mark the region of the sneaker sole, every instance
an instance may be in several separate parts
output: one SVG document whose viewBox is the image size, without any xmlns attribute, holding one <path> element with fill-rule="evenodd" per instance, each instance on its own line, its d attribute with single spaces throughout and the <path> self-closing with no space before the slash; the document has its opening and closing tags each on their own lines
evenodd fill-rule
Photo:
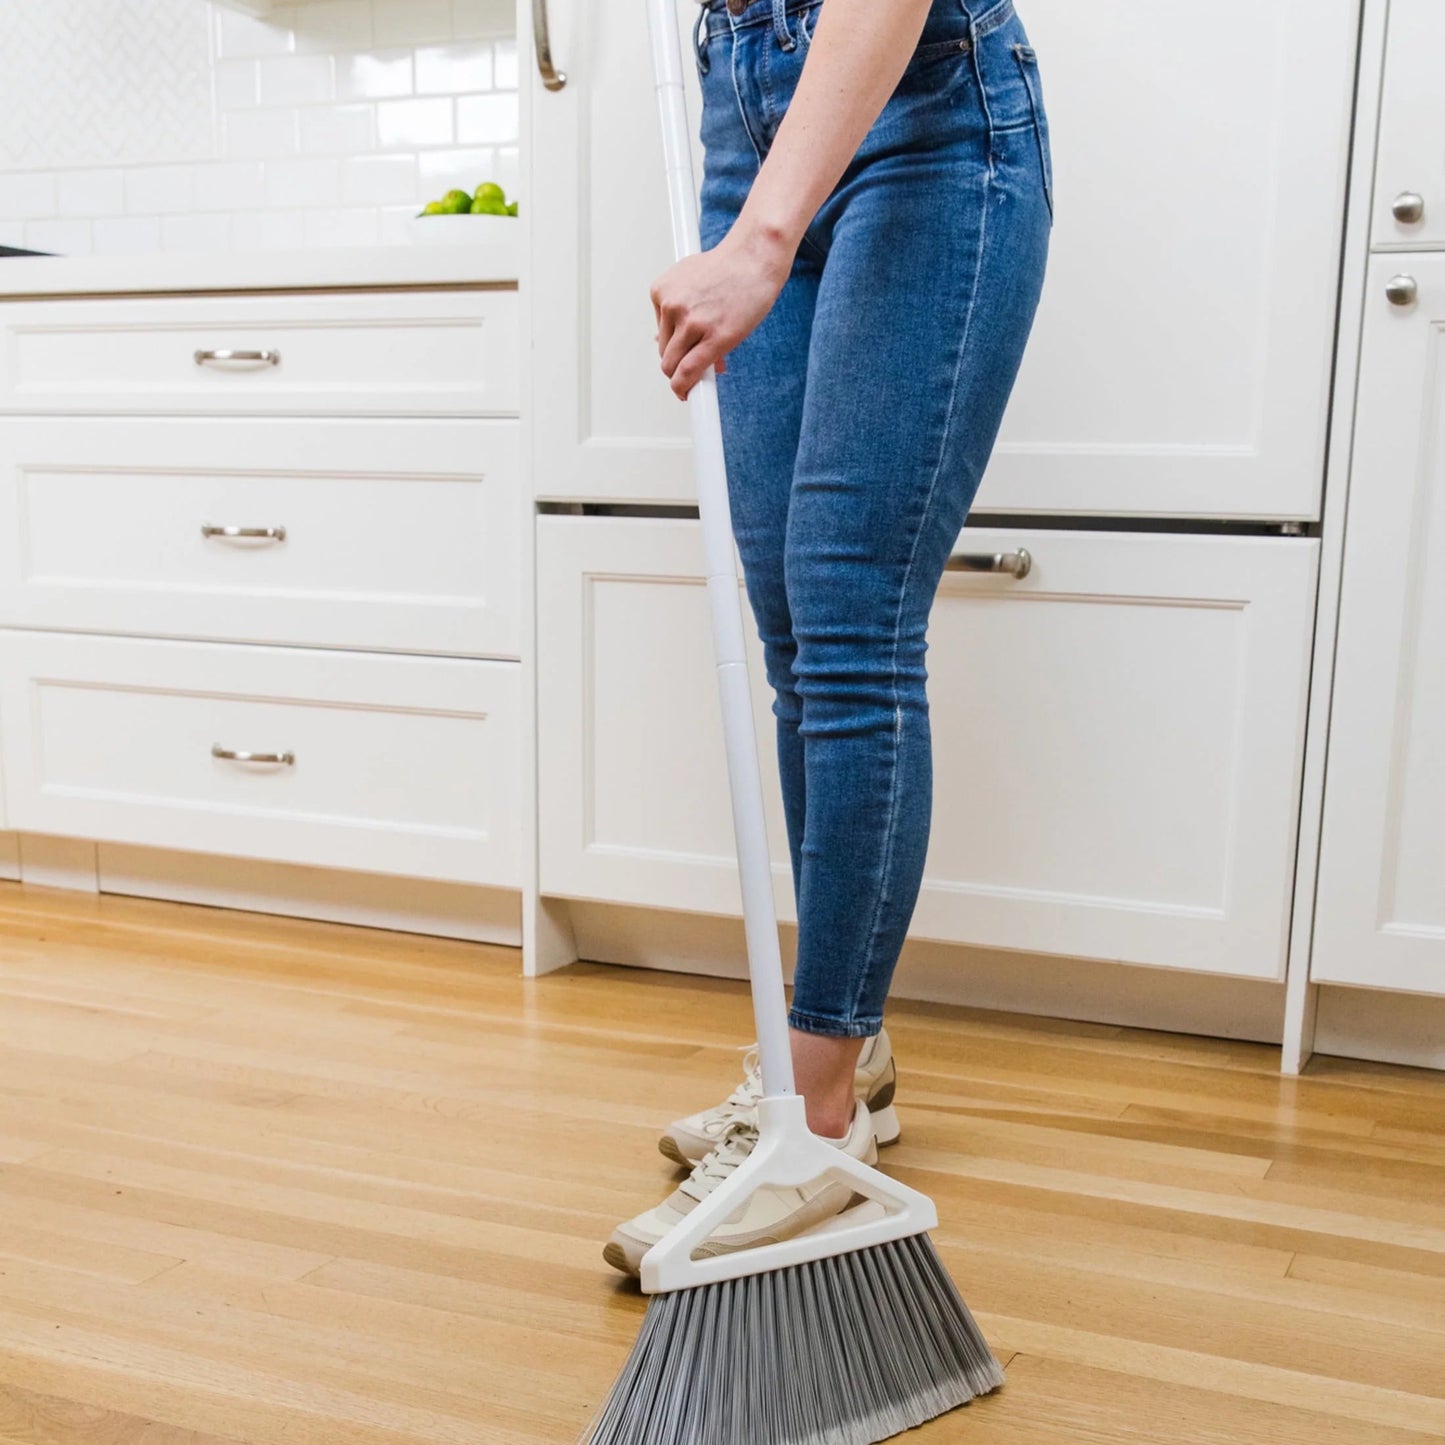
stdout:
<svg viewBox="0 0 1445 1445">
<path fill-rule="evenodd" d="M 638 1277 L 638 1272 L 633 1269 L 621 1245 L 610 1241 L 605 1247 L 603 1253 L 604 1262 L 624 1274 L 634 1277 Z"/>
<path fill-rule="evenodd" d="M 900 1141 L 901 1127 L 894 1105 L 890 1105 L 871 1114 L 876 1144 L 880 1147 L 888 1147 Z M 680 1167 L 691 1169 L 697 1161 L 687 1156 L 671 1135 L 665 1135 L 660 1138 L 658 1146 L 660 1154 Z"/>
</svg>

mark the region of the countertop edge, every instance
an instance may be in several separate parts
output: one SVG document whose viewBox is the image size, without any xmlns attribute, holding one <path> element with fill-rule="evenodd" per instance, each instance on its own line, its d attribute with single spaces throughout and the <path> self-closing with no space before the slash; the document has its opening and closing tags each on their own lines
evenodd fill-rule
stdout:
<svg viewBox="0 0 1445 1445">
<path fill-rule="evenodd" d="M 9 257 L 0 262 L 0 300 L 19 300 L 32 297 L 120 294 L 229 292 L 257 290 L 295 290 L 494 285 L 508 287 L 518 284 L 519 258 L 516 244 L 486 242 L 468 245 L 401 245 L 273 251 L 198 253 L 153 253 L 129 256 Z"/>
</svg>

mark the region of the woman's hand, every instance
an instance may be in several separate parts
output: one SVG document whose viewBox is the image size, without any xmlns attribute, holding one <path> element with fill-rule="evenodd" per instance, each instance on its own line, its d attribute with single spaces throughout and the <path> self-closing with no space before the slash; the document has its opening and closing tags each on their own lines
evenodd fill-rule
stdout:
<svg viewBox="0 0 1445 1445">
<path fill-rule="evenodd" d="M 726 354 L 750 334 L 769 312 L 790 272 L 793 253 L 781 236 L 761 237 L 736 226 L 716 248 L 684 259 L 662 274 L 650 289 L 658 326 L 657 338 L 662 368 L 678 398 L 685 398 L 710 366 L 724 371 Z"/>
</svg>

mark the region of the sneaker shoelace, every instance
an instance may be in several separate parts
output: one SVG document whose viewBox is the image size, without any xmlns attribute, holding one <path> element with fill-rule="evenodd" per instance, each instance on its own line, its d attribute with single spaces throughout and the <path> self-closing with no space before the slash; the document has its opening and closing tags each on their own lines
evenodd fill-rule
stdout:
<svg viewBox="0 0 1445 1445">
<path fill-rule="evenodd" d="M 755 1044 L 747 1050 L 744 1059 L 744 1080 L 713 1113 L 703 1126 L 703 1132 L 708 1136 L 720 1140 L 735 1122 L 751 1120 L 763 1093 L 758 1050 Z"/>
<path fill-rule="evenodd" d="M 695 1165 L 689 1176 L 679 1187 L 696 1200 L 701 1200 L 719 1186 L 751 1153 L 759 1138 L 756 1123 L 744 1118 L 735 1118 L 727 1125 L 717 1145 Z"/>
</svg>

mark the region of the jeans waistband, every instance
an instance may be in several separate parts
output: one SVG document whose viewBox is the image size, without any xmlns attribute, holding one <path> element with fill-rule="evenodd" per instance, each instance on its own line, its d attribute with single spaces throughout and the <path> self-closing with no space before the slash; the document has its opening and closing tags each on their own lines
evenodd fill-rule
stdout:
<svg viewBox="0 0 1445 1445">
<path fill-rule="evenodd" d="M 733 0 L 733 4 L 740 7 L 735 12 L 726 0 L 701 0 L 705 30 L 709 37 L 728 33 L 733 30 L 772 22 L 774 18 L 774 0 Z M 980 38 L 1008 21 L 1014 13 L 1014 0 L 995 0 L 979 5 L 979 13 L 972 15 L 971 26 L 975 39 Z M 791 16 L 818 7 L 824 0 L 785 0 L 785 14 Z M 965 6 L 959 2 L 957 7 L 960 14 L 964 13 Z"/>
</svg>

